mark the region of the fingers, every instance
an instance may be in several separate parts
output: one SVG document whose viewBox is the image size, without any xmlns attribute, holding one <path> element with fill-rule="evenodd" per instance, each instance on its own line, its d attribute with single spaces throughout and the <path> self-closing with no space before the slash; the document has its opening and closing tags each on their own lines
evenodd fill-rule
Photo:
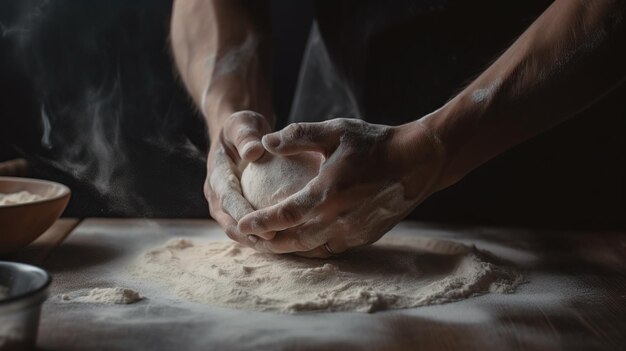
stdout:
<svg viewBox="0 0 626 351">
<path fill-rule="evenodd" d="M 237 222 L 232 216 L 224 211 L 219 205 L 220 201 L 216 193 L 210 190 L 206 190 L 211 193 L 208 195 L 210 211 L 212 216 L 220 225 L 222 227 L 229 238 L 245 245 L 251 246 L 258 242 L 260 237 L 266 240 L 270 240 L 274 238 L 275 234 L 274 232 L 270 233 L 261 233 L 258 237 L 255 235 L 250 235 L 244 234 L 238 229 Z"/>
<path fill-rule="evenodd" d="M 317 217 L 299 226 L 282 231 L 277 233 L 274 239 L 267 241 L 259 241 L 254 247 L 261 251 L 279 254 L 290 253 L 305 257 L 316 257 L 323 258 L 333 256 L 342 253 L 348 249 L 348 243 L 344 240 L 346 236 L 344 232 L 334 224 Z"/>
<path fill-rule="evenodd" d="M 261 142 L 261 137 L 265 134 L 271 131 L 268 121 L 261 115 L 252 111 L 240 111 L 232 115 L 227 121 L 223 130 L 223 134 L 226 141 L 234 146 L 242 159 L 250 162 L 259 159 L 263 154 L 265 150 Z"/>
<path fill-rule="evenodd" d="M 248 200 L 243 197 L 240 182 L 234 171 L 235 166 L 231 159 L 227 156 L 224 149 L 215 150 L 215 155 L 212 161 L 211 173 L 209 177 L 207 186 L 205 190 L 207 198 L 211 207 L 216 213 L 223 212 L 236 222 L 254 210 Z M 276 233 L 266 232 L 253 233 L 265 239 L 272 239 Z M 221 219 L 227 225 L 223 225 L 224 229 L 231 222 L 226 219 Z"/>
<path fill-rule="evenodd" d="M 217 221 L 224 230 L 228 237 L 235 241 L 242 243 L 242 244 L 250 246 L 257 241 L 247 239 L 249 238 L 240 232 L 237 227 L 237 221 L 233 217 L 222 210 L 220 206 L 218 206 L 219 200 L 216 194 L 212 190 L 208 181 L 205 185 L 205 195 L 208 200 L 211 217 Z"/>
<path fill-rule="evenodd" d="M 243 197 L 238 172 L 237 163 L 242 159 L 249 162 L 254 161 L 261 157 L 265 151 L 261 143 L 261 136 L 271 130 L 269 123 L 262 115 L 252 111 L 241 111 L 231 115 L 226 121 L 220 134 L 220 143 L 214 143 L 212 151 L 213 157 L 210 157 L 209 175 L 205 187 L 205 195 L 209 202 L 212 215 L 224 229 L 230 238 L 246 245 L 251 245 L 259 241 L 259 237 L 268 240 L 275 236 L 274 232 L 255 233 L 259 236 L 243 234 L 237 227 L 237 221 L 254 210 L 248 200 Z"/>
<path fill-rule="evenodd" d="M 318 123 L 294 123 L 279 131 L 265 135 L 262 140 L 263 145 L 268 151 L 276 154 L 287 155 L 310 151 L 317 152 L 327 155 L 338 146 L 340 140 L 338 136 L 336 122 L 327 121 Z"/>
<path fill-rule="evenodd" d="M 294 254 L 300 256 L 310 258 L 326 258 L 335 257 L 347 251 L 348 247 L 344 241 L 339 239 L 329 239 L 327 242 L 309 251 L 299 252 L 294 252 Z"/>
<path fill-rule="evenodd" d="M 316 217 L 299 226 L 278 232 L 273 240 L 267 241 L 261 241 L 254 246 L 255 248 L 265 252 L 269 252 L 278 254 L 291 253 L 306 257 L 328 257 L 340 254 L 347 250 L 351 244 L 345 239 L 351 237 L 343 224 L 338 225 L 333 219 L 320 217 Z"/>
<path fill-rule="evenodd" d="M 238 220 L 254 210 L 248 201 L 243 197 L 239 180 L 234 171 L 235 165 L 226 154 L 225 150 L 221 148 L 215 151 L 215 156 L 212 162 L 211 173 L 209 177 L 209 181 L 210 189 L 218 196 L 219 204 L 219 208 L 221 208 L 236 220 Z"/>
<path fill-rule="evenodd" d="M 324 247 L 323 245 L 312 250 L 304 252 L 293 252 L 293 254 L 301 257 L 310 258 L 330 258 L 334 256 L 328 252 Z"/>
<path fill-rule="evenodd" d="M 238 229 L 237 222 L 238 219 L 253 211 L 253 210 L 248 201 L 239 193 L 232 189 L 226 193 L 219 195 L 219 200 L 222 210 L 234 220 L 237 232 L 242 232 Z M 272 231 L 265 231 L 254 233 L 255 235 L 267 240 L 273 239 L 276 233 Z M 255 238 L 251 237 L 249 240 L 255 243 Z"/>
<path fill-rule="evenodd" d="M 240 219 L 238 227 L 241 232 L 248 234 L 257 234 L 268 232 L 274 232 L 283 230 L 297 226 L 303 223 L 314 215 L 318 206 L 322 203 L 325 197 L 323 193 L 311 189 L 320 189 L 315 185 L 317 177 L 311 183 L 301 190 L 275 205 L 255 211 L 244 216 Z"/>
<path fill-rule="evenodd" d="M 237 228 L 237 222 L 229 215 L 222 211 L 213 209 L 212 208 L 211 213 L 212 217 L 217 221 L 224 230 L 228 237 L 231 239 L 247 246 L 252 246 L 256 241 L 248 239 L 247 235 L 242 234 Z"/>
<path fill-rule="evenodd" d="M 326 258 L 335 257 L 345 252 L 348 248 L 345 242 L 338 238 L 323 239 L 320 235 L 317 240 L 311 240 L 301 236 L 295 236 L 281 232 L 276 237 L 273 241 L 264 242 L 263 250 L 279 254 L 290 253 L 298 256 L 310 258 Z"/>
<path fill-rule="evenodd" d="M 265 241 L 259 244 L 264 251 L 280 254 L 285 253 L 304 252 L 308 252 L 326 243 L 329 235 L 321 228 L 321 224 L 315 220 L 312 220 L 301 226 L 277 233 L 274 239 L 270 241 Z"/>
</svg>

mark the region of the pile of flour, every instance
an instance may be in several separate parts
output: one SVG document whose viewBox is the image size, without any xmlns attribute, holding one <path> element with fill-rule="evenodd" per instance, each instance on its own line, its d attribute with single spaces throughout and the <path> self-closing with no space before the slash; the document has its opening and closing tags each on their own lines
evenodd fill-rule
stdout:
<svg viewBox="0 0 626 351">
<path fill-rule="evenodd" d="M 406 308 L 445 303 L 489 292 L 508 293 L 525 280 L 523 276 L 515 271 L 495 263 L 491 257 L 471 247 L 439 241 L 401 240 L 384 238 L 381 242 L 331 260 L 309 259 L 292 256 L 261 253 L 233 242 L 222 241 L 199 243 L 184 239 L 175 239 L 142 255 L 132 268 L 133 274 L 153 280 L 171 288 L 179 297 L 204 304 L 242 309 L 290 313 L 310 311 L 349 311 L 372 312 L 380 310 Z"/>
<path fill-rule="evenodd" d="M 21 192 L 9 193 L 0 193 L 0 206 L 5 206 L 18 204 L 31 202 L 36 201 L 43 199 L 43 197 L 37 194 L 34 194 L 27 191 L 19 191 Z"/>
<path fill-rule="evenodd" d="M 80 290 L 60 295 L 60 299 L 65 302 L 93 303 L 96 304 L 130 304 L 135 303 L 144 299 L 144 297 L 136 291 L 128 288 L 118 287 L 114 287 L 110 288 L 96 288 L 88 290 Z"/>
<path fill-rule="evenodd" d="M 372 312 L 380 310 L 407 308 L 449 302 L 489 292 L 509 293 L 524 280 L 522 275 L 497 263 L 494 258 L 472 247 L 435 240 L 386 237 L 378 243 L 330 260 L 300 258 L 293 256 L 262 253 L 236 243 L 219 241 L 199 243 L 184 239 L 173 240 L 140 256 L 132 269 L 133 273 L 172 288 L 179 297 L 204 304 L 242 309 L 290 313 L 314 311 L 351 311 Z M 306 153 L 285 157 L 275 156 L 267 153 L 264 157 L 248 165 L 242 173 L 241 186 L 244 195 L 256 209 L 272 205 L 305 187 L 310 180 L 318 174 L 322 158 L 319 154 Z"/>
</svg>

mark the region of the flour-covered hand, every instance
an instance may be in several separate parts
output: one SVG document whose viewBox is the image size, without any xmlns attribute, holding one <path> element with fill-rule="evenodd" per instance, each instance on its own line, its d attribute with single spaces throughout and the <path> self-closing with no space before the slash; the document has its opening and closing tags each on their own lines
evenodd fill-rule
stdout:
<svg viewBox="0 0 626 351">
<path fill-rule="evenodd" d="M 254 210 L 248 201 L 243 197 L 240 183 L 241 171 L 245 163 L 259 159 L 265 151 L 261 143 L 261 137 L 271 131 L 268 121 L 260 114 L 250 111 L 241 111 L 231 115 L 226 119 L 220 132 L 211 142 L 207 164 L 207 176 L 204 187 L 204 192 L 208 201 L 211 215 L 224 229 L 227 235 L 232 239 L 246 245 L 252 244 L 249 237 L 241 233 L 237 228 L 237 221 Z M 269 238 L 273 237 L 273 233 L 259 233 L 260 237 Z"/>
<path fill-rule="evenodd" d="M 277 233 L 272 240 L 259 240 L 255 245 L 256 249 L 277 253 L 296 253 L 304 256 L 325 257 L 343 252 L 347 249 L 373 243 L 394 226 L 423 200 L 438 189 L 440 176 L 445 160 L 445 153 L 437 138 L 418 122 L 398 127 L 371 124 L 357 119 L 335 119 L 326 122 L 292 124 L 282 130 L 263 137 L 263 144 L 270 153 L 281 155 L 289 155 L 311 151 L 321 153 L 325 158 L 318 174 L 301 190 L 275 205 L 245 215 L 238 223 L 239 231 L 245 234 Z"/>
</svg>

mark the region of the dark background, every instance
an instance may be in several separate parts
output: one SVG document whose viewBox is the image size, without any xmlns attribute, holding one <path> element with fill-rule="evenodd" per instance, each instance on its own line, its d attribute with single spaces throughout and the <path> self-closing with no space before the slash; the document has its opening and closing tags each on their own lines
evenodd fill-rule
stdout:
<svg viewBox="0 0 626 351">
<path fill-rule="evenodd" d="M 205 127 L 175 75 L 167 41 L 171 0 L 51 1 L 27 0 L 3 0 L 0 4 L 0 160 L 21 156 L 30 160 L 30 176 L 56 180 L 71 186 L 74 195 L 65 215 L 79 216 L 207 217 L 208 211 L 202 192 L 207 143 Z M 439 107 L 509 45 L 551 2 L 537 0 L 515 3 L 485 0 L 468 3 L 461 1 L 302 1 L 272 0 L 273 69 L 274 104 L 279 120 L 286 121 L 296 86 L 300 63 L 312 19 L 316 15 L 332 56 L 362 99 L 365 120 L 394 125 L 418 117 Z M 431 197 L 415 211 L 412 218 L 456 222 L 572 228 L 626 228 L 626 148 L 623 136 L 626 132 L 626 87 L 621 86 L 590 108 L 560 126 L 510 150 L 467 176 L 462 182 Z M 358 44 L 365 24 L 384 22 L 378 18 L 391 18 L 392 25 L 385 25 L 364 45 Z M 52 127 L 46 139 L 44 120 Z M 420 21 L 405 20 L 405 12 Z"/>
<path fill-rule="evenodd" d="M 296 1 L 284 0 L 273 0 L 271 9 L 273 42 L 282 44 L 273 46 L 273 84 L 274 104 L 277 115 L 286 117 L 289 113 L 297 81 L 300 64 L 314 14 L 313 1 L 305 0 Z M 39 108 L 32 108 L 37 105 L 32 78 L 16 61 L 23 59 L 15 56 L 15 44 L 10 34 L 3 34 L 0 41 L 0 88 L 3 116 L 13 116 L 13 118 L 3 117 L 2 122 L 8 123 L 0 141 L 0 160 L 7 160 L 21 155 L 8 142 L 11 138 L 7 133 L 16 123 L 13 119 L 26 114 L 35 115 Z M 126 12 L 141 12 L 144 6 L 149 7 L 155 17 L 150 22 L 151 29 L 158 29 L 153 36 L 166 34 L 170 11 L 171 0 L 161 1 L 102 1 L 83 4 L 79 1 L 59 1 L 61 9 L 59 15 L 76 17 L 88 15 L 94 16 L 78 24 L 83 26 L 98 25 L 97 23 L 87 24 L 92 21 L 102 21 L 99 14 L 108 13 L 114 16 Z M 34 14 L 42 1 L 24 0 L 5 0 L 0 3 L 0 21 L 3 25 L 3 32 L 10 29 L 11 25 L 38 27 L 36 30 L 46 30 L 43 17 L 53 16 L 53 13 L 46 13 L 39 17 Z M 67 25 L 67 29 L 63 28 L 66 18 L 57 18 L 50 21 L 61 32 L 70 30 L 72 26 Z M 57 38 L 59 42 L 50 44 L 49 50 L 56 46 L 62 51 L 64 46 L 64 38 Z M 117 34 L 133 30 L 131 23 L 126 22 Z M 161 41 L 166 37 L 160 37 L 156 46 L 167 44 Z M 167 50 L 165 46 L 157 50 L 162 54 Z M 23 19 L 33 13 L 31 22 Z M 71 33 L 64 33 L 70 41 Z M 21 27 L 17 30 L 29 30 Z M 38 45 L 34 42 L 26 45 Z M 29 136 L 20 135 L 20 139 Z M 117 20 L 112 24 L 120 24 Z"/>
<path fill-rule="evenodd" d="M 71 186 L 74 196 L 65 214 L 71 216 L 208 217 L 208 208 L 202 194 L 207 144 L 205 127 L 175 74 L 167 41 L 172 0 L 55 1 L 5 0 L 0 3 L 0 22 L 3 35 L 0 39 L 0 161 L 25 156 L 30 164 L 30 176 L 58 181 Z M 296 85 L 300 62 L 313 16 L 312 1 L 272 1 L 273 35 L 276 42 L 288 44 L 274 46 L 273 78 L 276 113 L 286 120 Z M 52 122 L 51 145 L 44 145 L 42 114 L 43 110 Z"/>
</svg>

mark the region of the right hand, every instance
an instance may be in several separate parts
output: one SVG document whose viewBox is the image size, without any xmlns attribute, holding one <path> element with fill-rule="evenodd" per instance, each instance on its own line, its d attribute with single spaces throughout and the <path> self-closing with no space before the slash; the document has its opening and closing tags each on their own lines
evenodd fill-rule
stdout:
<svg viewBox="0 0 626 351">
<path fill-rule="evenodd" d="M 295 155 L 305 152 L 317 152 L 323 155 L 324 159 L 317 175 L 294 194 L 274 205 L 260 209 L 239 220 L 238 227 L 242 233 L 255 235 L 269 231 L 277 232 L 275 239 L 268 241 L 259 241 L 255 249 L 277 253 L 293 253 L 308 257 L 327 257 L 357 247 L 374 243 L 399 222 L 422 201 L 442 187 L 442 174 L 447 162 L 445 149 L 435 134 L 421 123 L 416 122 L 396 127 L 372 124 L 356 119 L 339 118 L 322 122 L 292 124 L 280 131 L 266 135 L 263 139 L 266 150 L 276 155 Z"/>
<path fill-rule="evenodd" d="M 260 114 L 252 111 L 239 111 L 229 116 L 225 121 L 220 131 L 212 138 L 207 163 L 207 175 L 204 187 L 204 194 L 208 201 L 211 216 L 221 225 L 230 238 L 246 246 L 251 246 L 259 239 L 255 236 L 242 234 L 237 227 L 237 223 L 243 216 L 254 211 L 253 206 L 243 197 L 240 183 L 241 173 L 246 164 L 260 158 L 266 152 L 260 140 L 264 134 L 271 132 L 271 128 L 267 119 Z M 275 236 L 274 232 L 256 234 L 261 238 L 269 240 Z"/>
</svg>

